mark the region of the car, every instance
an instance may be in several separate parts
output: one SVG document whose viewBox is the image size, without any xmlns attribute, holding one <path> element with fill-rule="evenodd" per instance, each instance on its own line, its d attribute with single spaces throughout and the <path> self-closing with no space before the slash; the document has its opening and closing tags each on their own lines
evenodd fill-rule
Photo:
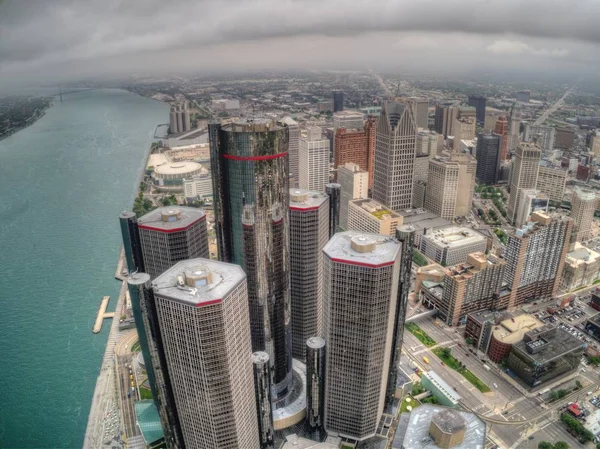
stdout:
<svg viewBox="0 0 600 449">
<path fill-rule="evenodd" d="M 535 438 L 534 435 L 530 435 L 528 438 L 528 440 L 533 440 Z"/>
</svg>

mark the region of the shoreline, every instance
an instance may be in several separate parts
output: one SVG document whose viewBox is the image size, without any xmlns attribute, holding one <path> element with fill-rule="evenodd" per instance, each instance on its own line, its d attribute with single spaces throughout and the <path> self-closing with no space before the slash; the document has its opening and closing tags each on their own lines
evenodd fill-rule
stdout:
<svg viewBox="0 0 600 449">
<path fill-rule="evenodd" d="M 36 109 L 35 113 L 27 119 L 24 125 L 17 128 L 12 128 L 8 130 L 6 134 L 0 135 L 0 141 L 10 137 L 23 130 L 28 128 L 46 115 L 47 110 L 54 106 L 54 100 L 51 100 L 39 113 L 40 109 Z"/>
</svg>

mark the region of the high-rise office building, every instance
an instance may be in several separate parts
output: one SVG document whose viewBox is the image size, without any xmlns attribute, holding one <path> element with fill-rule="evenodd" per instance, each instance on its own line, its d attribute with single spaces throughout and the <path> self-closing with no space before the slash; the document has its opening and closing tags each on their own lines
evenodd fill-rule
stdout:
<svg viewBox="0 0 600 449">
<path fill-rule="evenodd" d="M 337 183 L 328 183 L 325 189 L 326 193 L 329 198 L 329 239 L 337 232 L 340 225 L 340 218 L 341 196 L 341 185 Z"/>
<path fill-rule="evenodd" d="M 344 98 L 343 91 L 342 91 L 337 90 L 332 92 L 332 96 L 333 100 L 334 108 L 333 107 L 334 112 L 344 111 Z"/>
<path fill-rule="evenodd" d="M 478 134 L 476 153 L 477 164 L 476 175 L 478 182 L 482 184 L 492 185 L 498 182 L 500 167 L 502 137 L 497 134 Z"/>
<path fill-rule="evenodd" d="M 456 216 L 466 216 L 470 214 L 475 183 L 475 176 L 477 161 L 471 156 L 467 154 L 454 154 L 449 157 L 436 157 L 429 160 L 429 166 L 424 208 L 451 222 Z"/>
<path fill-rule="evenodd" d="M 509 235 L 504 256 L 506 261 L 505 280 L 510 291 L 507 304 L 501 304 L 498 308 L 513 308 L 530 301 L 554 297 L 557 293 L 566 256 L 569 250 L 573 221 L 567 218 L 553 217 L 537 211 L 530 216 L 531 223 Z"/>
<path fill-rule="evenodd" d="M 343 166 L 338 167 L 338 182 L 341 186 L 340 191 L 340 225 L 342 229 L 348 230 L 348 221 L 349 201 L 357 199 L 363 199 L 368 197 L 368 186 L 369 174 L 354 163 L 348 163 Z"/>
<path fill-rule="evenodd" d="M 546 195 L 550 200 L 560 204 L 564 199 L 567 175 L 567 170 L 548 161 L 542 160 L 539 167 L 537 183 L 535 188 Z"/>
<path fill-rule="evenodd" d="M 327 343 L 325 400 L 325 427 L 328 432 L 335 432 L 341 436 L 362 440 L 374 435 L 385 406 L 386 389 L 392 349 L 397 302 L 401 249 L 399 242 L 388 237 L 344 231 L 333 236 L 324 249 L 324 277 L 325 339 Z"/>
<path fill-rule="evenodd" d="M 397 212 L 410 208 L 412 200 L 414 160 L 415 159 L 417 127 L 412 108 L 405 104 L 389 102 L 385 104 L 378 122 L 376 133 L 373 193 L 373 199 Z"/>
<path fill-rule="evenodd" d="M 502 137 L 501 141 L 500 156 L 501 160 L 505 160 L 510 158 L 509 149 L 509 137 L 509 125 L 507 117 L 503 115 L 499 117 L 496 123 L 494 133 Z"/>
<path fill-rule="evenodd" d="M 143 261 L 143 270 L 153 278 L 159 275 L 179 261 L 199 257 L 208 258 L 209 254 L 206 215 L 202 209 L 174 206 L 158 208 L 139 218 L 137 224 Z"/>
<path fill-rule="evenodd" d="M 574 241 L 581 242 L 585 242 L 593 237 L 592 230 L 592 225 L 597 202 L 597 194 L 592 190 L 575 187 L 572 198 L 571 205 L 571 217 L 573 218 L 575 231 L 575 236 Z"/>
<path fill-rule="evenodd" d="M 557 127 L 555 133 L 555 137 L 554 148 L 566 149 L 570 149 L 574 146 L 575 133 L 572 129 L 568 128 L 563 128 Z"/>
<path fill-rule="evenodd" d="M 517 147 L 511 173 L 510 192 L 507 209 L 508 217 L 509 221 L 514 222 L 519 208 L 520 191 L 523 189 L 535 189 L 537 184 L 538 174 L 540 165 L 541 151 L 537 145 L 530 143 L 522 143 Z"/>
<path fill-rule="evenodd" d="M 279 121 L 280 123 L 288 128 L 288 147 L 289 169 L 290 179 L 291 177 L 290 188 L 298 187 L 300 175 L 299 174 L 299 142 L 301 135 L 300 125 L 290 117 L 285 117 Z"/>
<path fill-rule="evenodd" d="M 269 356 L 265 351 L 257 351 L 252 354 L 257 418 L 260 444 L 259 449 L 269 449 L 273 448 L 274 442 L 274 432 L 273 413 L 271 399 L 271 382 Z"/>
<path fill-rule="evenodd" d="M 422 98 L 411 97 L 406 100 L 413 105 L 416 124 L 418 128 L 426 130 L 428 129 L 429 101 Z"/>
<path fill-rule="evenodd" d="M 310 337 L 322 335 L 322 318 L 323 314 L 322 289 L 322 250 L 329 239 L 329 197 L 323 193 L 298 189 L 290 189 L 289 219 L 290 223 L 290 285 L 291 303 L 292 341 L 293 356 L 299 360 L 306 361 L 306 342 Z"/>
<path fill-rule="evenodd" d="M 177 109 L 175 106 L 171 106 L 169 116 L 169 120 L 170 128 L 169 130 L 170 134 L 174 134 L 179 132 L 178 130 L 177 113 L 178 115 Z"/>
<path fill-rule="evenodd" d="M 474 95 L 470 95 L 468 98 L 468 105 L 476 108 L 476 120 L 478 124 L 483 125 L 485 121 L 486 109 L 486 98 L 482 96 Z"/>
<path fill-rule="evenodd" d="M 128 211 L 124 211 L 119 217 L 122 238 L 126 263 L 129 273 L 140 272 L 144 272 L 144 268 L 142 248 L 137 221 L 137 217 L 135 213 Z"/>
<path fill-rule="evenodd" d="M 128 279 L 127 283 L 140 346 L 154 403 L 158 412 L 164 434 L 165 443 L 167 448 L 177 449 L 185 447 L 181 426 L 166 360 L 166 355 L 160 330 L 155 300 L 149 274 L 141 272 L 132 271 Z"/>
<path fill-rule="evenodd" d="M 166 362 L 184 441 L 186 447 L 234 448 L 249 447 L 259 447 L 258 430 L 254 389 L 246 275 L 240 266 L 204 259 L 193 259 L 178 263 L 158 277 L 152 283 L 157 319 L 165 355 Z"/>
<path fill-rule="evenodd" d="M 446 105 L 436 105 L 434 113 L 434 128 L 435 132 L 445 137 L 445 132 L 447 125 L 448 113 L 448 109 Z"/>
<path fill-rule="evenodd" d="M 292 378 L 292 368 L 289 281 L 289 227 L 288 208 L 289 204 L 288 169 L 288 130 L 269 121 L 255 119 L 226 125 L 214 124 L 209 125 L 211 145 L 211 161 L 214 184 L 215 206 L 215 223 L 220 259 L 243 267 L 248 277 L 248 296 L 253 351 L 264 351 L 268 353 L 273 374 L 273 391 L 275 398 L 286 394 Z"/>
<path fill-rule="evenodd" d="M 419 130 L 416 136 L 416 152 L 417 156 L 422 155 L 427 155 L 431 157 L 435 156 L 442 147 L 443 145 L 441 137 L 439 134 L 433 131 L 425 130 Z"/>
<path fill-rule="evenodd" d="M 460 140 L 473 140 L 475 136 L 476 128 L 476 122 L 474 118 L 470 117 L 462 117 L 454 119 L 453 128 L 453 148 L 457 150 L 460 146 Z"/>
<path fill-rule="evenodd" d="M 307 129 L 307 138 L 300 138 L 298 159 L 299 169 L 299 179 L 298 186 L 302 189 L 325 192 L 325 186 L 329 181 L 330 143 L 328 139 L 322 137 L 320 128 L 316 127 Z"/>
<path fill-rule="evenodd" d="M 353 163 L 359 165 L 361 169 L 369 172 L 369 187 L 371 190 L 373 183 L 374 161 L 375 129 L 376 121 L 375 117 L 370 117 L 365 121 L 363 129 L 355 129 L 337 128 L 335 132 L 333 158 L 334 156 L 334 167 L 337 168 L 348 163 Z"/>
<path fill-rule="evenodd" d="M 546 213 L 548 212 L 549 200 L 546 195 L 535 189 L 522 189 L 520 192 L 519 207 L 517 211 L 515 222 L 515 227 L 521 227 L 527 223 L 532 213 L 540 211 Z"/>
<path fill-rule="evenodd" d="M 399 370 L 399 366 L 402 348 L 409 294 L 411 289 L 413 251 L 415 243 L 415 228 L 409 225 L 404 225 L 397 228 L 395 235 L 401 246 L 400 267 L 398 287 L 397 303 L 393 329 L 392 345 L 386 392 L 386 401 L 388 405 L 392 404 L 395 397 Z"/>
<path fill-rule="evenodd" d="M 306 361 L 307 395 L 306 399 L 307 405 L 307 420 L 310 430 L 318 440 L 323 438 L 325 431 L 324 423 L 325 413 L 325 395 L 326 363 L 326 341 L 321 337 L 317 336 L 313 336 L 306 341 Z"/>
</svg>

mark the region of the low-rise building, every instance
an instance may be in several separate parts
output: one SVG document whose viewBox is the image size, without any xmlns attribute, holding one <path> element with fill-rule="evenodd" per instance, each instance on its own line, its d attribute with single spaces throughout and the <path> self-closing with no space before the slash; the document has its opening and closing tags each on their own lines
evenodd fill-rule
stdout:
<svg viewBox="0 0 600 449">
<path fill-rule="evenodd" d="M 546 325 L 526 332 L 522 340 L 513 346 L 507 361 L 509 368 L 526 384 L 532 389 L 546 382 L 551 381 L 559 376 L 573 372 L 578 368 L 580 360 L 584 353 L 585 345 L 581 340 L 555 325 Z"/>
<path fill-rule="evenodd" d="M 411 225 L 415 230 L 415 246 L 420 248 L 421 238 L 425 234 L 450 226 L 451 222 L 442 218 L 438 215 L 432 212 L 427 211 L 421 208 L 411 209 L 400 211 L 399 214 L 402 215 L 404 225 Z"/>
<path fill-rule="evenodd" d="M 398 427 L 392 443 L 392 449 L 412 449 L 417 448 L 438 449 L 463 449 L 484 448 L 486 441 L 486 424 L 475 414 L 437 405 L 424 404 L 408 413 L 402 413 Z"/>
<path fill-rule="evenodd" d="M 488 350 L 488 357 L 494 362 L 499 363 L 505 359 L 509 354 L 513 346 L 522 341 L 526 333 L 532 330 L 543 326 L 543 323 L 533 316 L 529 315 L 519 315 L 502 321 L 494 327 L 491 338 Z"/>
<path fill-rule="evenodd" d="M 436 283 L 443 284 L 446 275 L 445 270 L 442 266 L 436 263 L 432 263 L 421 267 L 417 269 L 415 284 L 415 296 L 418 297 L 420 292 L 422 283 L 426 281 Z"/>
<path fill-rule="evenodd" d="M 505 319 L 508 319 L 512 316 L 507 312 L 484 311 L 468 314 L 465 330 L 465 337 L 472 339 L 475 347 L 480 351 L 484 353 L 488 352 L 489 346 L 493 332 L 495 326 Z"/>
<path fill-rule="evenodd" d="M 183 179 L 184 193 L 186 199 L 205 198 L 213 196 L 213 188 L 212 179 L 209 172 L 194 176 L 190 178 Z"/>
<path fill-rule="evenodd" d="M 388 209 L 384 206 L 376 201 L 371 199 L 361 199 L 349 201 L 348 216 L 348 226 L 347 230 L 394 236 L 397 228 L 403 224 L 402 216 Z"/>
<path fill-rule="evenodd" d="M 578 242 L 576 242 L 573 249 L 567 253 L 562 275 L 561 286 L 565 291 L 569 291 L 592 284 L 597 279 L 600 277 L 600 253 L 594 251 L 584 246 Z"/>
<path fill-rule="evenodd" d="M 600 341 L 600 313 L 591 317 L 586 321 L 585 328 L 585 332 L 590 335 L 594 337 L 596 340 Z"/>
<path fill-rule="evenodd" d="M 487 247 L 487 239 L 482 235 L 472 229 L 465 227 L 450 226 L 446 228 L 436 230 L 423 236 L 421 239 L 420 251 L 428 257 L 444 266 L 450 266 L 466 262 L 468 254 L 479 252 L 485 252 Z"/>
</svg>

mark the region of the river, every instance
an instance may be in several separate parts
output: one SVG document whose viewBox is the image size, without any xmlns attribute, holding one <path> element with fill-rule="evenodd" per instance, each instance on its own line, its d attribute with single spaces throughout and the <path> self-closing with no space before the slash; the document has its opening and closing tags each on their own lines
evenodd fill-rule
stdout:
<svg viewBox="0 0 600 449">
<path fill-rule="evenodd" d="M 139 175 L 156 126 L 169 120 L 167 105 L 121 90 L 104 89 L 66 95 L 62 103 L 57 100 L 39 121 L 0 142 L 0 448 L 81 448 L 93 392 L 107 339 L 109 323 L 105 322 L 101 334 L 94 335 L 91 331 L 100 300 L 105 295 L 111 295 L 109 310 L 114 310 L 120 284 L 113 278 L 120 249 L 119 212 L 131 207 Z"/>
</svg>

